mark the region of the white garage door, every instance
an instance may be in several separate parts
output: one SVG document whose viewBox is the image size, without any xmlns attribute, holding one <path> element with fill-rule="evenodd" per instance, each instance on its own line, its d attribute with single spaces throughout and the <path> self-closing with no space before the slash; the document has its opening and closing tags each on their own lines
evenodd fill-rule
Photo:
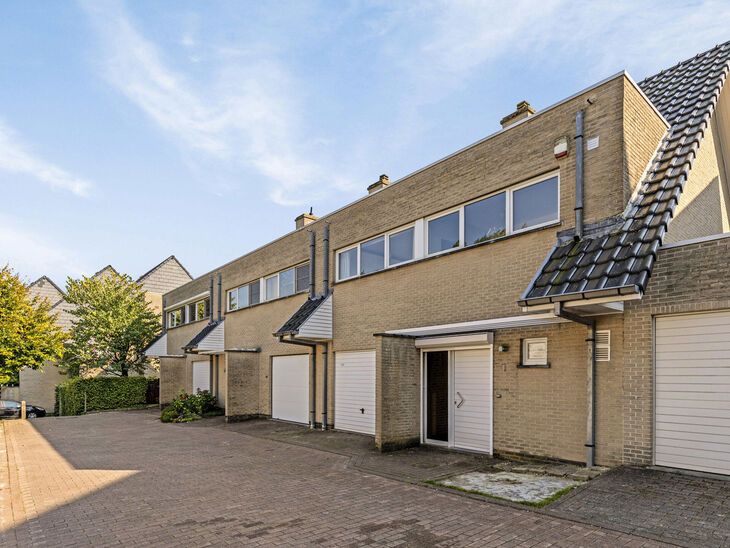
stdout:
<svg viewBox="0 0 730 548">
<path fill-rule="evenodd" d="M 211 387 L 210 378 L 210 364 L 209 359 L 205 361 L 192 362 L 193 370 L 193 393 L 206 390 L 210 391 Z"/>
<path fill-rule="evenodd" d="M 730 474 L 730 312 L 661 317 L 656 319 L 656 387 L 655 464 L 723 474 Z"/>
<path fill-rule="evenodd" d="M 335 429 L 375 435 L 375 351 L 366 352 L 338 352 L 335 356 Z"/>
<path fill-rule="evenodd" d="M 309 423 L 309 355 L 277 356 L 272 359 L 272 418 L 301 423 Z"/>
</svg>

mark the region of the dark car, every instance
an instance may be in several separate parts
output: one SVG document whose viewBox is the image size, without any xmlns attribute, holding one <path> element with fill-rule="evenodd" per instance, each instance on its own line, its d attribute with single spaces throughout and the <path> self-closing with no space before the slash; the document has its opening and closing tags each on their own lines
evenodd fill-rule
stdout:
<svg viewBox="0 0 730 548">
<path fill-rule="evenodd" d="M 16 401 L 8 400 L 0 400 L 0 418 L 6 419 L 15 418 L 20 418 L 21 412 L 21 403 Z M 44 417 L 46 414 L 46 410 L 42 407 L 26 404 L 26 417 L 29 418 Z"/>
</svg>

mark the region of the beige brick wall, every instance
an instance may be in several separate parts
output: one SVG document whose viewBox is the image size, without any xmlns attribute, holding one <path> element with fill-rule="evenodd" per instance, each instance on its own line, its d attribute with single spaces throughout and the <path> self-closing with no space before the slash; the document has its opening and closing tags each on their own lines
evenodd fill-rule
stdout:
<svg viewBox="0 0 730 548">
<path fill-rule="evenodd" d="M 67 379 L 60 371 L 58 367 L 50 363 L 46 363 L 42 370 L 35 370 L 27 368 L 21 370 L 19 376 L 20 398 L 30 404 L 40 406 L 46 409 L 50 413 L 54 412 L 55 402 L 55 386 Z"/>
<path fill-rule="evenodd" d="M 728 226 L 728 221 L 726 205 L 726 196 L 727 190 L 721 182 L 715 141 L 717 137 L 714 131 L 707 130 L 704 138 L 683 191 L 666 235 L 664 242 L 669 243 L 727 232 Z"/>
<path fill-rule="evenodd" d="M 624 316 L 624 340 L 623 403 L 624 439 L 623 462 L 629 464 L 651 464 L 653 447 L 653 320 L 656 315 L 730 309 L 730 236 L 710 241 L 665 249 L 660 249 L 652 277 L 642 300 L 627 303 Z"/>
<path fill-rule="evenodd" d="M 159 375 L 160 379 L 160 404 L 163 405 L 168 403 L 173 400 L 178 393 L 182 390 L 191 391 L 191 383 L 189 384 L 187 378 L 187 367 L 185 358 L 161 358 Z"/>
<path fill-rule="evenodd" d="M 664 129 L 658 118 L 625 77 L 619 77 L 554 109 L 469 148 L 325 218 L 331 225 L 330 280 L 335 277 L 335 250 L 553 169 L 561 175 L 560 212 L 562 225 L 455 252 L 334 285 L 334 340 L 329 353 L 328 400 L 328 423 L 333 424 L 334 400 L 334 351 L 377 350 L 379 405 L 385 406 L 378 419 L 378 444 L 404 444 L 419 436 L 420 406 L 419 397 L 420 370 L 412 344 L 372 336 L 386 330 L 516 315 L 522 313 L 516 303 L 554 243 L 556 230 L 573 226 L 574 188 L 574 146 L 566 159 L 555 160 L 552 145 L 560 136 L 574 136 L 575 111 L 585 108 L 585 137 L 600 137 L 600 147 L 585 153 L 586 220 L 591 223 L 624 210 L 629 187 L 636 184 Z M 583 461 L 585 437 L 585 327 L 565 326 L 554 330 L 555 368 L 545 371 L 519 370 L 500 361 L 501 371 L 494 376 L 508 396 L 494 406 L 500 450 L 536 453 Z M 298 295 L 226 314 L 226 348 L 260 348 L 260 354 L 228 353 L 228 417 L 270 414 L 270 369 L 272 356 L 309 353 L 309 349 L 280 343 L 272 335 L 307 297 Z M 223 275 L 223 291 L 308 260 L 309 229 L 316 233 L 315 285 L 318 292 L 323 287 L 322 219 L 212 271 Z M 620 354 L 598 374 L 599 391 L 607 394 L 598 401 L 599 461 L 613 463 L 621 453 L 622 409 L 619 392 L 621 375 Z M 209 290 L 208 273 L 165 295 L 170 304 Z M 169 352 L 174 354 L 204 326 L 195 324 L 168 330 Z M 318 348 L 316 378 L 317 421 L 322 420 L 322 348 Z M 168 384 L 191 383 L 188 358 L 184 367 Z M 613 334 L 615 342 L 621 326 L 613 318 Z M 519 352 L 519 342 L 510 345 Z"/>
<path fill-rule="evenodd" d="M 375 440 L 377 447 L 383 450 L 392 450 L 415 445 L 420 442 L 420 354 L 413 339 L 394 337 L 378 337 L 376 356 L 376 433 Z"/>
</svg>

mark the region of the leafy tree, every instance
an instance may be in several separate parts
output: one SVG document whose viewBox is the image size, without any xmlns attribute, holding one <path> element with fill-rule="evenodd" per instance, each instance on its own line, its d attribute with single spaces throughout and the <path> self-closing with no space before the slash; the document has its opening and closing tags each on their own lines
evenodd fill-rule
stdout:
<svg viewBox="0 0 730 548">
<path fill-rule="evenodd" d="M 160 332 L 160 316 L 156 314 L 146 299 L 142 285 L 133 281 L 129 276 L 111 272 L 107 275 L 76 280 L 69 278 L 67 282 L 65 300 L 74 307 L 69 311 L 75 318 L 72 322 L 71 338 L 62 361 L 62 367 L 72 375 L 100 368 L 104 372 L 126 377 L 130 372 L 143 373 L 149 360 L 143 351 Z"/>
<path fill-rule="evenodd" d="M 56 315 L 50 313 L 50 304 L 46 299 L 42 299 L 37 296 L 31 298 L 29 288 L 21 281 L 16 273 L 6 265 L 0 271 L 0 384 L 17 381 L 19 371 L 24 368 L 41 369 L 46 361 L 55 360 L 60 357 L 63 351 L 63 343 L 67 336 L 56 323 Z"/>
</svg>

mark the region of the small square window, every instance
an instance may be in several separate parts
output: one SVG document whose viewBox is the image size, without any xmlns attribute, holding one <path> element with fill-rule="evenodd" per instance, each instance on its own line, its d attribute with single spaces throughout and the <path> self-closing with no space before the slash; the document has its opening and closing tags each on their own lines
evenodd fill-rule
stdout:
<svg viewBox="0 0 730 548">
<path fill-rule="evenodd" d="M 358 257 L 358 248 L 353 248 L 338 254 L 338 278 L 342 280 L 358 275 L 357 269 Z"/>
<path fill-rule="evenodd" d="M 291 295 L 295 293 L 295 269 L 290 269 L 279 273 L 279 297 L 285 297 Z"/>
<path fill-rule="evenodd" d="M 309 286 L 309 263 L 298 267 L 296 267 L 296 293 L 307 291 Z"/>
<path fill-rule="evenodd" d="M 431 254 L 437 253 L 442 251 L 459 247 L 460 243 L 459 232 L 460 214 L 458 210 L 454 212 L 432 220 L 428 221 L 428 253 Z"/>
<path fill-rule="evenodd" d="M 547 338 L 531 338 L 522 340 L 522 365 L 547 365 Z"/>
<path fill-rule="evenodd" d="M 361 256 L 360 260 L 361 264 L 360 270 L 360 274 L 363 275 L 383 270 L 385 266 L 385 240 L 383 236 L 361 243 Z"/>
</svg>

